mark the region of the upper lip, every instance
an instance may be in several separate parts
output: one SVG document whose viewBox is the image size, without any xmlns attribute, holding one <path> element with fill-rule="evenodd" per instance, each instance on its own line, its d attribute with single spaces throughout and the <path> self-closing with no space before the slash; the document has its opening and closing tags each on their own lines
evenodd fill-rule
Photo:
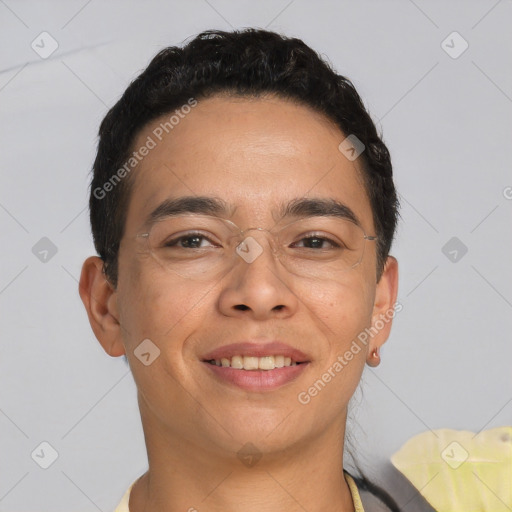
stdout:
<svg viewBox="0 0 512 512">
<path fill-rule="evenodd" d="M 237 356 L 261 357 L 275 355 L 282 355 L 285 357 L 289 357 L 296 362 L 307 362 L 311 359 L 301 351 L 287 344 L 277 341 L 273 341 L 267 343 L 244 341 L 223 346 L 217 348 L 203 356 L 202 361 L 218 360 L 225 358 L 231 358 Z"/>
</svg>

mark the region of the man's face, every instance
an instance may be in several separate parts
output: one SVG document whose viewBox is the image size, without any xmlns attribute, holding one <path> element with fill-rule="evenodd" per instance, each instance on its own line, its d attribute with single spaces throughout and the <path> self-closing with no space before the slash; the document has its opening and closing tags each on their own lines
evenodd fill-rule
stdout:
<svg viewBox="0 0 512 512">
<path fill-rule="evenodd" d="M 144 232 L 146 218 L 162 201 L 188 196 L 212 197 L 224 201 L 230 209 L 223 215 L 242 229 L 257 227 L 271 229 L 279 220 L 279 208 L 296 199 L 333 199 L 351 209 L 367 234 L 375 235 L 371 209 L 357 163 L 346 158 L 337 147 L 346 136 L 324 116 L 305 107 L 277 98 L 251 99 L 217 97 L 200 101 L 137 166 L 119 257 L 119 279 L 115 296 L 119 330 L 139 391 L 139 401 L 146 428 L 163 429 L 178 439 L 186 440 L 211 452 L 236 451 L 249 440 L 262 451 L 294 446 L 331 428 L 340 428 L 344 421 L 347 403 L 358 385 L 369 347 L 363 347 L 306 405 L 297 397 L 313 385 L 347 351 L 358 334 L 371 325 L 376 293 L 376 242 L 367 240 L 361 264 L 331 279 L 304 278 L 289 271 L 271 254 L 262 231 L 249 232 L 265 251 L 250 264 L 241 258 L 220 277 L 196 279 L 166 271 L 158 261 L 144 252 L 145 238 L 135 236 Z M 204 359 L 209 353 L 230 344 L 247 343 L 259 346 L 278 341 L 304 353 L 303 364 L 277 386 L 268 375 L 260 386 L 251 379 L 244 384 L 222 376 L 222 371 Z M 133 352 L 147 338 L 161 351 L 151 364 L 145 366 Z M 167 115 L 147 126 L 138 136 L 133 149 L 142 146 Z M 278 355 L 283 350 L 271 348 L 268 355 Z"/>
</svg>

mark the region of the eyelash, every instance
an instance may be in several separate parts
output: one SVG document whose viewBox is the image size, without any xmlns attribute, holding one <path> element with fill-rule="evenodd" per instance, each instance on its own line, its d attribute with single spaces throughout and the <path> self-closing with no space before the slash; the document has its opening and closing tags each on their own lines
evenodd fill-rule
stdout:
<svg viewBox="0 0 512 512">
<path fill-rule="evenodd" d="M 214 242 L 205 235 L 199 232 L 192 232 L 185 234 L 167 241 L 163 244 L 166 247 L 173 247 L 177 245 L 180 241 L 196 237 L 206 240 L 215 245 Z"/>
<path fill-rule="evenodd" d="M 330 238 L 325 236 L 312 234 L 308 234 L 307 236 L 303 236 L 299 241 L 307 240 L 316 239 L 327 242 L 334 248 L 339 248 L 342 246 Z"/>
</svg>

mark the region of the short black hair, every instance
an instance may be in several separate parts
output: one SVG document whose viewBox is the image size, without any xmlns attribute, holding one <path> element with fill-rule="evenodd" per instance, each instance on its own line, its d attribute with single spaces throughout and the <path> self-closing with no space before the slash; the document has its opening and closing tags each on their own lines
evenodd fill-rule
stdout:
<svg viewBox="0 0 512 512">
<path fill-rule="evenodd" d="M 240 96 L 255 97 L 270 94 L 302 104 L 322 113 L 336 123 L 345 136 L 353 135 L 365 145 L 364 152 L 359 156 L 366 190 L 371 205 L 377 237 L 377 275 L 379 279 L 390 250 L 397 223 L 399 205 L 393 181 L 390 155 L 352 82 L 344 76 L 337 74 L 323 58 L 298 38 L 291 38 L 269 31 L 251 28 L 229 32 L 216 30 L 203 31 L 182 47 L 173 46 L 163 49 L 153 58 L 148 66 L 128 87 L 120 99 L 109 111 L 100 125 L 98 146 L 90 189 L 90 219 L 95 248 L 104 263 L 103 272 L 115 288 L 118 278 L 118 252 L 124 230 L 134 173 L 126 176 L 126 163 L 132 155 L 134 139 L 148 123 L 189 103 L 192 97 L 195 101 L 223 93 Z"/>
</svg>

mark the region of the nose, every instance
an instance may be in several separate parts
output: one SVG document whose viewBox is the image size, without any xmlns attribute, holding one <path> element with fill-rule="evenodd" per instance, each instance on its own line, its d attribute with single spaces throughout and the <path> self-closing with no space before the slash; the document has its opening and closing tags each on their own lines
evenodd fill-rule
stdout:
<svg viewBox="0 0 512 512">
<path fill-rule="evenodd" d="M 297 310 L 299 301 L 293 289 L 295 276 L 287 272 L 275 256 L 274 247 L 270 242 L 270 237 L 266 236 L 262 230 L 254 229 L 252 233 L 248 233 L 236 249 L 235 265 L 224 281 L 224 285 L 219 298 L 219 307 L 222 313 L 227 316 L 250 317 L 256 320 L 291 317 Z"/>
</svg>

